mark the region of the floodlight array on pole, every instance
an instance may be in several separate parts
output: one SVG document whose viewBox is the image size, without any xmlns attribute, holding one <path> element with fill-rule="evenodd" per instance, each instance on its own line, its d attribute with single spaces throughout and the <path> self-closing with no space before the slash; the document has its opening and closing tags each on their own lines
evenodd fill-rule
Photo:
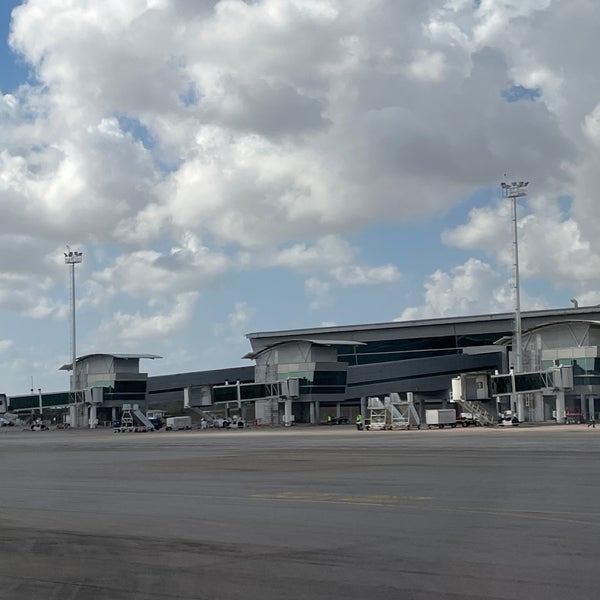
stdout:
<svg viewBox="0 0 600 600">
<path fill-rule="evenodd" d="M 71 273 L 71 331 L 72 335 L 71 340 L 72 364 L 71 391 L 75 391 L 78 389 L 78 385 L 76 373 L 76 313 L 75 290 L 75 265 L 81 263 L 83 254 L 82 252 L 72 251 L 67 245 L 67 252 L 64 252 L 65 264 L 70 265 Z"/>
<path fill-rule="evenodd" d="M 525 181 L 514 181 L 510 183 L 502 182 L 501 185 L 503 197 L 512 201 L 513 247 L 513 260 L 515 299 L 515 318 L 514 359 L 513 369 L 515 373 L 520 373 L 523 367 L 522 362 L 522 335 L 521 318 L 520 295 L 519 263 L 518 244 L 517 213 L 517 199 L 527 195 L 526 189 L 529 183 Z M 523 415 L 519 414 L 519 419 L 523 420 Z"/>
</svg>

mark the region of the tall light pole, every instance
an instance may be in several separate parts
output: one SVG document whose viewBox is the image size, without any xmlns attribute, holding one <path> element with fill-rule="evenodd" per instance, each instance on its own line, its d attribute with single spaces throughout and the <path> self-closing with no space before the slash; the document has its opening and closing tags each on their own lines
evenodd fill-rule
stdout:
<svg viewBox="0 0 600 600">
<path fill-rule="evenodd" d="M 71 324 L 71 331 L 72 335 L 71 339 L 72 361 L 71 391 L 76 391 L 78 388 L 78 384 L 76 372 L 76 314 L 75 291 L 75 265 L 82 262 L 82 252 L 72 251 L 67 245 L 67 252 L 64 253 L 65 260 L 65 264 L 70 265 L 71 273 L 71 315 L 72 319 Z"/>
<path fill-rule="evenodd" d="M 520 294 L 519 264 L 518 243 L 517 214 L 517 198 L 527 196 L 526 188 L 530 182 L 521 181 L 512 183 L 501 182 L 502 193 L 504 198 L 512 200 L 512 211 L 513 215 L 512 219 L 513 229 L 513 260 L 515 299 L 515 329 L 513 353 L 514 353 L 514 360 L 513 369 L 514 373 L 520 373 L 523 367 L 522 362 L 522 336 Z M 520 406 L 521 402 L 521 396 L 513 392 L 513 403 L 518 403 L 517 414 L 519 420 L 523 420 L 524 407 Z"/>
</svg>

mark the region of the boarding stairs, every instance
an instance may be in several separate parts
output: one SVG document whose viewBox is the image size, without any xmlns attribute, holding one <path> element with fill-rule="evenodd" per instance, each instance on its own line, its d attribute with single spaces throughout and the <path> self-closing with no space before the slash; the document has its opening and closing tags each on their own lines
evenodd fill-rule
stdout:
<svg viewBox="0 0 600 600">
<path fill-rule="evenodd" d="M 132 413 L 135 419 L 137 419 L 142 425 L 144 427 L 149 431 L 154 431 L 155 429 L 153 424 L 144 413 L 140 410 L 138 405 L 134 404 L 132 409 Z"/>
<path fill-rule="evenodd" d="M 456 404 L 460 405 L 464 412 L 470 413 L 483 425 L 492 425 L 497 422 L 497 418 L 484 406 L 482 402 L 457 398 L 453 399 Z"/>
<path fill-rule="evenodd" d="M 419 415 L 414 406 L 412 399 L 406 400 L 401 400 L 399 393 L 391 393 L 389 399 L 386 397 L 385 401 L 389 403 L 392 429 L 409 429 L 412 424 L 418 428 L 420 428 L 421 423 Z"/>
<path fill-rule="evenodd" d="M 140 410 L 138 405 L 123 404 L 123 409 L 120 421 L 120 427 L 115 427 L 113 431 L 117 432 L 154 431 L 154 426 L 145 414 Z"/>
<path fill-rule="evenodd" d="M 420 428 L 420 418 L 411 400 L 405 401 L 400 399 L 399 394 L 393 393 L 389 396 L 385 396 L 383 401 L 378 397 L 369 397 L 367 406 L 369 413 L 369 423 L 368 428 L 371 430 L 407 430 L 412 425 Z"/>
<path fill-rule="evenodd" d="M 381 430 L 386 429 L 387 421 L 387 412 L 384 404 L 379 397 L 368 397 L 367 406 L 369 414 L 369 423 L 367 428 L 370 430 Z"/>
</svg>

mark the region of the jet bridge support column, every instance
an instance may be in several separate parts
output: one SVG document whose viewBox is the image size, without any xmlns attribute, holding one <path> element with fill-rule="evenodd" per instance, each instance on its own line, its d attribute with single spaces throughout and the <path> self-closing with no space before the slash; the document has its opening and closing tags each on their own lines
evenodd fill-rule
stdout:
<svg viewBox="0 0 600 600">
<path fill-rule="evenodd" d="M 289 427 L 287 426 L 291 426 L 292 422 L 292 399 L 290 398 L 286 398 L 284 404 L 284 426 Z"/>
<path fill-rule="evenodd" d="M 565 424 L 565 394 L 563 390 L 561 390 L 556 392 L 556 422 L 561 424 Z"/>
<path fill-rule="evenodd" d="M 70 426 L 75 428 L 79 426 L 78 419 L 77 409 L 77 405 L 70 405 L 69 408 L 69 422 Z"/>
<path fill-rule="evenodd" d="M 517 394 L 516 401 L 516 408 L 517 416 L 520 422 L 524 422 L 526 420 L 525 399 L 524 394 Z M 563 399 L 564 401 L 564 396 Z"/>
<path fill-rule="evenodd" d="M 543 394 L 540 392 L 533 392 L 533 422 L 544 422 L 544 407 Z"/>
</svg>

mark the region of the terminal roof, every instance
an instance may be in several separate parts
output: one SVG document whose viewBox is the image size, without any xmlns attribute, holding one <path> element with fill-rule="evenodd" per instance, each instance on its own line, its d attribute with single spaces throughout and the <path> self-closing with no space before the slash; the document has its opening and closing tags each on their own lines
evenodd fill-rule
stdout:
<svg viewBox="0 0 600 600">
<path fill-rule="evenodd" d="M 315 345 L 324 346 L 363 346 L 367 343 L 351 340 L 322 340 L 314 339 L 299 338 L 295 339 L 292 339 L 275 342 L 255 352 L 249 352 L 241 358 L 254 359 L 259 355 L 277 346 L 297 342 L 307 342 Z"/>
<path fill-rule="evenodd" d="M 86 359 L 96 356 L 106 356 L 114 358 L 125 359 L 157 359 L 162 357 L 158 355 L 148 354 L 123 354 L 101 353 L 91 353 L 76 358 L 76 362 L 78 363 Z M 61 366 L 59 370 L 65 370 L 69 371 L 72 370 L 72 363 L 68 363 L 62 366 Z"/>
</svg>

